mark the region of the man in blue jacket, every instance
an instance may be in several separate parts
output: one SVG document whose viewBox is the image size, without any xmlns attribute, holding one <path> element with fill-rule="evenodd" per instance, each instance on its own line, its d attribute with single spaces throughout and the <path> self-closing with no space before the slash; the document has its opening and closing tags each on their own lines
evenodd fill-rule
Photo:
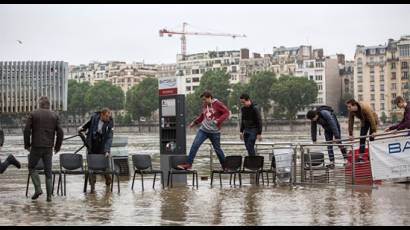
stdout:
<svg viewBox="0 0 410 230">
<path fill-rule="evenodd" d="M 86 134 L 86 139 L 88 150 L 88 154 L 103 154 L 107 157 L 111 156 L 110 155 L 110 151 L 112 143 L 113 135 L 113 127 L 114 125 L 110 109 L 105 108 L 98 112 L 94 113 L 89 121 L 85 124 L 79 128 L 79 132 L 84 132 L 82 131 L 89 130 Z M 95 190 L 96 178 L 94 174 L 90 179 L 91 190 L 92 194 Z M 106 185 L 110 185 L 112 181 L 111 175 L 105 175 Z"/>
<path fill-rule="evenodd" d="M 308 111 L 307 115 L 306 115 L 309 120 L 311 120 L 311 137 L 314 144 L 316 141 L 317 128 L 317 124 L 320 124 L 324 130 L 325 138 L 327 142 L 332 141 L 337 144 L 341 144 L 341 135 L 340 126 L 335 114 L 334 113 L 332 108 L 328 106 L 319 106 L 316 110 L 312 110 Z M 328 167 L 333 168 L 334 166 L 334 157 L 333 146 L 329 145 L 327 147 L 328 151 L 329 159 L 331 163 Z M 343 146 L 339 146 L 345 160 L 347 157 L 346 152 L 346 148 Z"/>
</svg>

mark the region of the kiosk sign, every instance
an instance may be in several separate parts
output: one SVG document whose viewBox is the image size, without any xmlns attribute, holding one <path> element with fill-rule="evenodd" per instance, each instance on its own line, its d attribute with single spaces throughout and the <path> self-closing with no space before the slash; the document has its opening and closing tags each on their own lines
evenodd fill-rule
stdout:
<svg viewBox="0 0 410 230">
<path fill-rule="evenodd" d="M 178 86 L 177 77 L 175 76 L 171 77 L 167 77 L 159 78 L 159 95 L 161 96 L 172 95 L 176 95 L 178 92 Z"/>
</svg>

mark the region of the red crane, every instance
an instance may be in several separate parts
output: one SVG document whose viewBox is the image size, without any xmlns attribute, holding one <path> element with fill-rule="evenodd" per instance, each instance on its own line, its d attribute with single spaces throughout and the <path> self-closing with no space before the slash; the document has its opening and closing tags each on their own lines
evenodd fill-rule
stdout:
<svg viewBox="0 0 410 230">
<path fill-rule="evenodd" d="M 175 34 L 180 34 L 181 36 L 181 53 L 184 58 L 186 54 L 186 35 L 196 35 L 215 36 L 225 36 L 234 38 L 239 37 L 246 37 L 246 35 L 242 34 L 243 35 L 239 34 L 221 33 L 201 32 L 190 32 L 186 31 L 186 27 L 188 24 L 189 23 L 184 22 L 182 27 L 182 31 L 176 31 L 165 29 L 163 29 L 159 30 L 159 34 L 162 38 L 166 33 L 170 37 Z"/>
</svg>

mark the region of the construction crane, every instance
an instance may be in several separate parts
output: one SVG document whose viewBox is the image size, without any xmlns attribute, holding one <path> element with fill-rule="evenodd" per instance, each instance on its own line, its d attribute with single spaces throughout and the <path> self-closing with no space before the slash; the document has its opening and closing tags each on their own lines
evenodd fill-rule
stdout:
<svg viewBox="0 0 410 230">
<path fill-rule="evenodd" d="M 192 32 L 186 31 L 186 27 L 189 23 L 184 22 L 182 27 L 182 31 L 172 31 L 174 30 L 163 29 L 159 30 L 159 33 L 160 37 L 163 37 L 165 33 L 166 35 L 167 33 L 168 37 L 172 37 L 172 35 L 176 35 L 180 34 L 181 36 L 181 53 L 183 57 L 183 59 L 186 55 L 186 35 L 195 35 L 214 36 L 225 36 L 234 38 L 239 37 L 246 37 L 246 35 L 242 34 L 243 35 L 239 34 L 221 33 L 201 32 Z"/>
</svg>

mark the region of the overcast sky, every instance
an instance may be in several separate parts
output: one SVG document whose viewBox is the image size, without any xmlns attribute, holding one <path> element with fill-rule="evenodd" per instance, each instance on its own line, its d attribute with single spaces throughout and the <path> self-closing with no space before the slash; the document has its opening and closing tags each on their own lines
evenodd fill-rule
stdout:
<svg viewBox="0 0 410 230">
<path fill-rule="evenodd" d="M 389 38 L 398 39 L 403 35 L 410 35 L 410 5 L 0 5 L 0 60 L 6 61 L 15 60 L 62 60 L 74 64 L 86 64 L 93 60 L 100 61 L 116 60 L 130 62 L 143 60 L 147 63 L 176 63 L 176 54 L 180 52 L 180 36 L 159 37 L 159 29 L 164 28 L 182 30 L 182 22 L 190 23 L 187 30 L 192 31 L 246 34 L 247 38 L 238 38 L 207 36 L 187 36 L 187 54 L 214 50 L 237 50 L 241 48 L 249 48 L 251 52 L 272 53 L 272 46 L 288 46 L 311 45 L 315 48 L 323 48 L 326 55 L 342 53 L 352 60 L 356 44 L 371 45 L 385 44 Z M 21 40 L 22 44 L 16 41 Z"/>
</svg>

